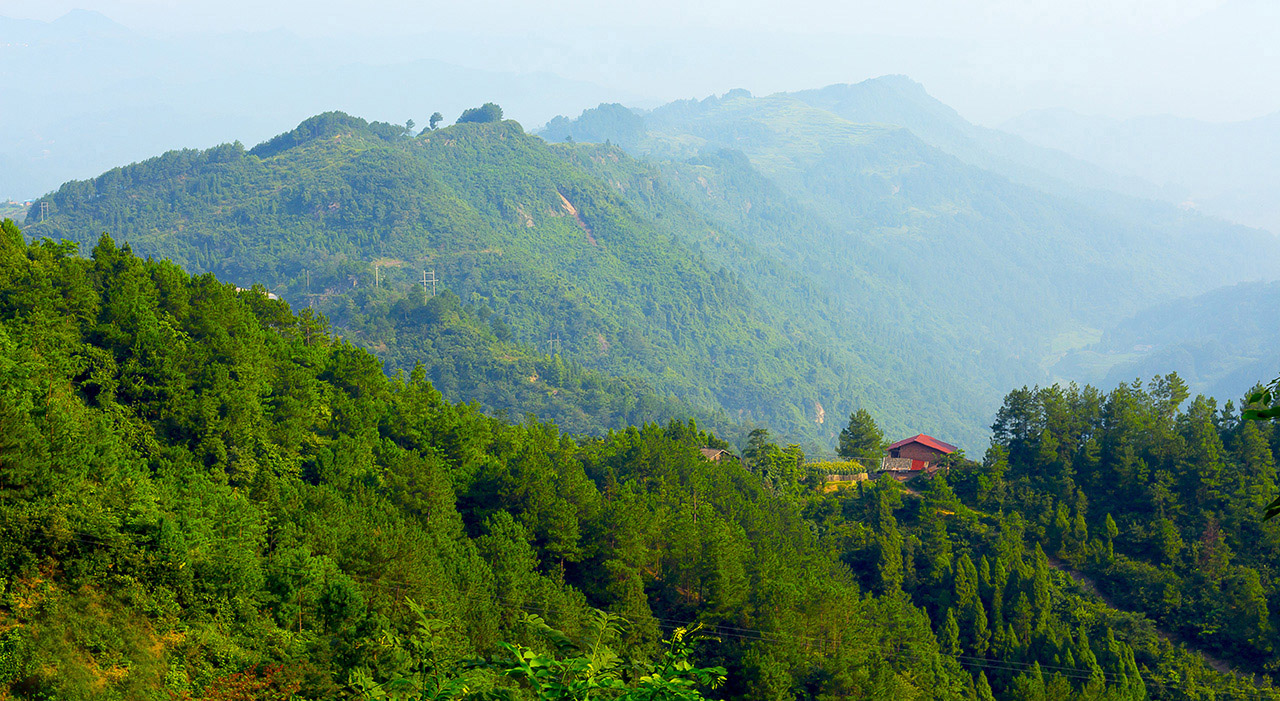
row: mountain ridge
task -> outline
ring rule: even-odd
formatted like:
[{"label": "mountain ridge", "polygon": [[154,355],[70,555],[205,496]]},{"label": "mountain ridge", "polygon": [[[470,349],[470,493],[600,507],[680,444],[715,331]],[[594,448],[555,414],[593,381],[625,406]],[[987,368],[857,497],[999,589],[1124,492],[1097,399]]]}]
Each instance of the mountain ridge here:
[{"label": "mountain ridge", "polygon": [[[859,401],[884,407],[890,426],[912,390],[898,376],[871,383],[872,369],[858,354],[834,344],[837,329],[817,298],[784,312],[777,300],[800,300],[804,292],[782,267],[743,247],[735,255],[752,266],[750,285],[738,274],[708,263],[688,243],[708,236],[731,237],[676,201],[663,204],[667,223],[658,227],[600,180],[512,122],[459,125],[413,137],[399,127],[331,113],[307,120],[298,129],[247,151],[235,143],[202,152],[179,152],[104,174],[94,181],[70,182],[49,198],[49,220],[28,226],[31,235],[85,239],[89,230],[112,229],[138,250],[241,281],[265,283],[287,299],[311,300],[341,325],[358,320],[368,346],[380,327],[388,337],[408,339],[413,332],[384,316],[416,288],[419,269],[433,268],[464,303],[495,312],[525,345],[550,340],[577,363],[620,377],[634,377],[710,411],[725,411],[733,421],[764,422],[822,445],[840,427],[816,419],[845,414]],[[951,417],[931,429],[953,435],[962,431],[957,399],[918,415]],[[567,200],[591,230],[592,243],[563,205]],[[413,361],[407,341],[395,355],[407,370]],[[384,257],[404,262],[375,272],[371,261]],[[760,295],[755,280],[769,280],[773,300]],[[610,155],[625,168],[643,168],[618,152]],[[367,292],[379,276],[383,291]]]},{"label": "mountain ridge", "polygon": [[[1009,231],[1011,250],[1040,248],[1070,264],[1099,250],[1108,252],[1101,263],[1115,267],[1112,284],[1143,286],[1153,276],[1164,278],[1145,292],[1102,295],[1092,305],[1093,324],[1105,324],[1144,306],[1151,294],[1183,294],[1191,279],[1198,292],[1235,279],[1272,274],[1253,258],[1277,259],[1276,241],[1257,233],[1150,201],[1090,190],[1042,191],[1013,174],[983,170],[932,146],[907,127],[855,124],[785,93],[754,99],[742,92],[698,101],[683,101],[640,114],[649,135],[640,140],[633,133],[618,143],[645,157],[681,161],[709,148],[741,148],[755,166],[789,187],[789,191],[836,229],[828,238],[845,236],[838,221],[854,221],[865,240],[868,228],[880,227],[887,235],[901,228],[936,226],[940,217],[961,218],[969,214],[968,204],[995,192],[1024,210],[1012,218],[991,207],[977,217],[1003,219],[982,224],[991,232]],[[550,141],[572,136],[572,125],[579,123],[601,135],[618,115],[606,119],[590,110],[576,120],[554,119],[543,133]],[[1139,249],[1153,245],[1162,255],[1180,259],[1173,268],[1190,274],[1170,276],[1164,263],[1155,266]],[[1020,276],[1026,269],[1049,275],[1060,274],[1032,257],[1030,263],[1011,266],[1005,272]],[[935,186],[937,182],[973,184],[954,204],[946,200],[954,193]],[[924,94],[917,84],[894,78],[891,93],[906,85],[917,97]],[[1048,244],[1014,239],[1018,228],[1045,240]],[[922,163],[929,163],[931,181],[912,179]],[[1215,273],[1207,276],[1199,263],[1218,259]],[[1216,251],[1210,239],[1229,243],[1230,252]],[[932,216],[923,220],[912,213],[924,211]],[[1057,284],[1048,291],[1066,289],[1066,284]],[[1107,318],[1113,305],[1120,314]],[[819,169],[817,158],[829,159]],[[1008,252],[995,251],[997,260]],[[954,111],[944,110],[955,121]]]}]

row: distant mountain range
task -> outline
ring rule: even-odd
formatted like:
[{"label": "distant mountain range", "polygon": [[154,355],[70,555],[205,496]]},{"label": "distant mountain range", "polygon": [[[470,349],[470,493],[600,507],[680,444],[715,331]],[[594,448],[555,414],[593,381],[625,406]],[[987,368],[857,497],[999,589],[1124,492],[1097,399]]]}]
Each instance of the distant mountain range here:
[{"label": "distant mountain range", "polygon": [[1110,170],[1156,184],[1158,197],[1247,225],[1259,227],[1280,235],[1280,120],[1280,113],[1235,123],[1212,123],[1168,116],[1143,117],[1124,120],[1086,116],[1064,110],[1034,111],[1003,124],[1001,128],[1039,145],[1060,150]]},{"label": "distant mountain range", "polygon": [[[996,386],[1043,380],[1027,365],[1049,367],[1065,349],[1086,345],[1108,327],[1152,304],[1243,280],[1274,278],[1277,243],[1275,237],[1143,197],[1141,181],[1126,180],[1058,151],[1030,145],[1017,137],[969,124],[908,79],[892,76],[861,83],[757,98],[742,90],[700,101],[677,102],[651,111],[631,111],[612,104],[550,122],[542,134],[552,141],[611,141],[645,157],[665,161],[708,200],[729,200],[733,192],[710,174],[689,172],[690,165],[734,160],[712,155],[731,148],[776,187],[792,208],[785,217],[802,225],[758,229],[753,242],[812,273],[848,304],[866,304],[868,284],[896,281],[903,309],[876,313],[927,327],[969,351],[973,370],[964,377],[989,375]],[[770,216],[755,199],[737,205],[764,218]]]},{"label": "distant mountain range", "polygon": [[1266,383],[1280,374],[1280,296],[1280,282],[1233,285],[1192,297],[1175,300],[1147,309],[1107,330],[1098,343],[1066,354],[1052,369],[1057,376],[1107,386],[1177,370],[1195,392],[1217,397],[1221,402],[1240,399],[1255,383]]}]

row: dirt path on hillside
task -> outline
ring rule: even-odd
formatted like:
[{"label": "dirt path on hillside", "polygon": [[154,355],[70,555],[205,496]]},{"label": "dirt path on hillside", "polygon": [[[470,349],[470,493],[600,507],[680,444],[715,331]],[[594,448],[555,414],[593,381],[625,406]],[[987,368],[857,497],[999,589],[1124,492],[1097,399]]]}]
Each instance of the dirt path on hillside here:
[{"label": "dirt path on hillside", "polygon": [[[1083,590],[1096,597],[1111,608],[1136,614],[1151,620],[1158,636],[1173,644],[1180,645],[1203,660],[1210,667],[1224,674],[1230,674],[1246,679],[1254,679],[1253,675],[1242,673],[1236,670],[1226,661],[1202,650],[1193,642],[1171,633],[1145,614],[1128,610],[1118,605],[1100,590],[1095,580],[1088,575],[1072,568],[1067,564],[1055,558],[1046,556],[1049,566],[1068,575]],[[914,498],[922,498],[918,492],[903,484],[904,491]]]},{"label": "dirt path on hillside", "polygon": [[[1237,671],[1227,662],[1198,648],[1193,642],[1171,633],[1149,618],[1152,622],[1158,635],[1163,639],[1171,643],[1181,645],[1191,652],[1201,657],[1208,666],[1222,673],[1231,674],[1244,678],[1252,678],[1252,675],[1243,674]],[[1115,603],[1099,589],[1095,580],[1088,575],[1072,568],[1067,564],[1052,557],[1047,557],[1049,566],[1066,574],[1084,590],[1095,596],[1111,608],[1123,611],[1129,610],[1119,606]],[[1139,615],[1146,615],[1134,611]]]}]

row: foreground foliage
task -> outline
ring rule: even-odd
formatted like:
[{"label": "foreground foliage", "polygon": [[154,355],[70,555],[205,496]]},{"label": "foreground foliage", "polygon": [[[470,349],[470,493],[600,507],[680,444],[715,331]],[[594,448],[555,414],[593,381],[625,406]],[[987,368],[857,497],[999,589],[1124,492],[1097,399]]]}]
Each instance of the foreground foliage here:
[{"label": "foreground foliage", "polygon": [[[375,357],[327,334],[323,318],[203,275],[192,278],[171,263],[142,260],[104,236],[89,259],[74,256],[74,246],[46,241],[30,245],[6,222],[0,250],[0,694],[33,699],[416,698],[628,698],[827,699],[1081,699],[1212,698],[1257,687],[1210,670],[1199,659],[1155,636],[1149,619],[1105,606],[1053,571],[1048,556],[1131,546],[1120,534],[1079,539],[1070,509],[1049,524],[991,508],[1039,493],[1017,489],[1012,459],[951,470],[956,494],[939,478],[916,500],[888,480],[828,495],[814,491],[798,446],[778,447],[757,431],[741,460],[703,461],[698,448],[722,443],[690,422],[632,427],[597,438],[574,439],[535,419],[514,426],[444,400],[420,372],[388,379]],[[1213,638],[1265,645],[1267,629],[1246,629],[1255,636]],[[1232,614],[1230,625],[1256,626],[1262,619]],[[1236,599],[1256,614],[1256,599]]]},{"label": "foreground foliage", "polygon": [[434,645],[448,625],[410,602],[419,619],[417,632],[406,643],[390,639],[387,645],[403,658],[410,674],[399,673],[379,684],[364,668],[353,672],[353,684],[366,699],[387,699],[391,701],[511,700],[520,693],[509,687],[474,693],[468,683],[468,672],[491,669],[531,693],[534,698],[552,701],[585,701],[592,698],[626,701],[698,701],[704,698],[698,687],[714,689],[724,683],[724,668],[697,668],[691,661],[690,631],[679,627],[667,641],[656,665],[643,660],[625,660],[610,647],[620,637],[623,620],[601,611],[594,612],[587,637],[578,643],[546,623],[541,616],[527,614],[524,623],[552,648],[550,653],[520,644],[499,643],[503,651],[488,659],[443,661]]}]

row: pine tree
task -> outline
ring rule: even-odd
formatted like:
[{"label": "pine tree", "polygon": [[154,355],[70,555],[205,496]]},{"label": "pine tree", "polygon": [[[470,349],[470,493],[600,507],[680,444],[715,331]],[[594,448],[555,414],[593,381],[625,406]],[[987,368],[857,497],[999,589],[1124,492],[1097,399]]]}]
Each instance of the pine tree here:
[{"label": "pine tree", "polygon": [[990,685],[984,672],[980,671],[977,678],[976,687],[976,701],[996,701]]},{"label": "pine tree", "polygon": [[959,636],[959,627],[955,617],[952,612],[948,610],[945,617],[944,622],[938,633],[938,640],[940,649],[943,654],[952,656],[959,655],[961,651]]}]

